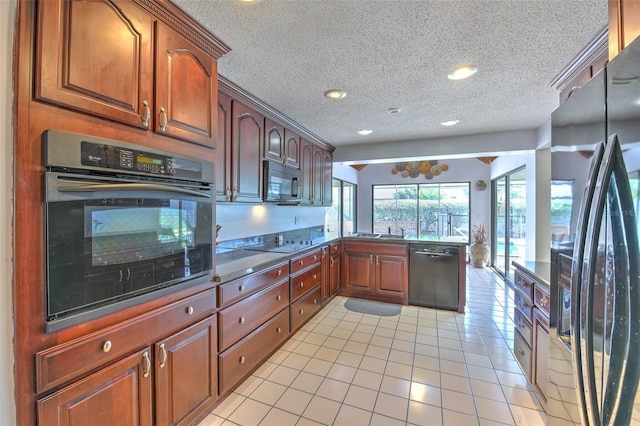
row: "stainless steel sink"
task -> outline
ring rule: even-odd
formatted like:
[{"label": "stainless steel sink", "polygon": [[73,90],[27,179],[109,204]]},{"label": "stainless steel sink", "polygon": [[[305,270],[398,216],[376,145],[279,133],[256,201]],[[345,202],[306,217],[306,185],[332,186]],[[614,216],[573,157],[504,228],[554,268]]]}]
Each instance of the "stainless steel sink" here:
[{"label": "stainless steel sink", "polygon": [[372,239],[396,240],[403,240],[407,238],[406,236],[399,234],[394,234],[372,233],[363,233],[359,232],[359,233],[352,235],[352,237]]}]

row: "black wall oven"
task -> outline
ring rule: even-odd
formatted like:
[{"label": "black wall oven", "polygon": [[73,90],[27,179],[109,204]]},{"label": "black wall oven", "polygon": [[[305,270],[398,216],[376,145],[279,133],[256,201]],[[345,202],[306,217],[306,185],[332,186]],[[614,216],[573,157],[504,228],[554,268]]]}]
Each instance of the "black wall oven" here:
[{"label": "black wall oven", "polygon": [[52,332],[193,285],[212,279],[213,215],[213,165],[206,161],[115,141],[64,132],[49,130],[43,134],[45,160],[46,210],[46,312],[45,331]]}]

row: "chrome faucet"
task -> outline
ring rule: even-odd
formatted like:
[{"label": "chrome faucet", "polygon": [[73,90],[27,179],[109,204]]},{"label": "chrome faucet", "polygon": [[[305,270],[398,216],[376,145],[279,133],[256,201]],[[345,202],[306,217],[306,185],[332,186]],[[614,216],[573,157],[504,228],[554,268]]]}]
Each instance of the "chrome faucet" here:
[{"label": "chrome faucet", "polygon": [[404,232],[405,232],[404,228],[401,227],[400,230],[401,228],[401,235],[404,239]]},{"label": "chrome faucet", "polygon": [[391,234],[391,228],[389,225],[388,230],[388,234]]}]

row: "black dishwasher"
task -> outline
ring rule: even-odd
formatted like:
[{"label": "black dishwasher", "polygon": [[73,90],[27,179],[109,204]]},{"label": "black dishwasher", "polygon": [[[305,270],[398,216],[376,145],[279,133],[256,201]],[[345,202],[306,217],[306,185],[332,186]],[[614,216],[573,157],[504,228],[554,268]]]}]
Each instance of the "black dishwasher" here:
[{"label": "black dishwasher", "polygon": [[459,287],[458,280],[459,275],[458,268],[458,247],[452,246],[429,244],[410,244],[409,275],[409,304],[448,310],[458,310]]}]

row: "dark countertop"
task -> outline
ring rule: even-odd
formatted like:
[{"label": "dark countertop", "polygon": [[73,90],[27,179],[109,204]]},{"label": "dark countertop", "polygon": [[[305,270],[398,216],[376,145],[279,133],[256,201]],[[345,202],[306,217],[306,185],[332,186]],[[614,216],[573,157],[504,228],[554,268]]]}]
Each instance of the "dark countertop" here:
[{"label": "dark countertop", "polygon": [[249,274],[259,271],[315,249],[324,245],[341,239],[346,240],[363,241],[385,243],[424,243],[441,245],[465,246],[469,243],[458,241],[445,239],[433,240],[425,240],[393,238],[381,238],[357,236],[349,236],[341,237],[336,233],[325,233],[324,237],[314,239],[311,244],[293,252],[283,253],[264,251],[258,251],[245,248],[241,248],[226,252],[216,254],[216,267],[214,276],[216,281],[220,283],[224,283]]},{"label": "dark countertop", "polygon": [[542,262],[519,260],[513,260],[512,265],[530,275],[536,279],[536,281],[548,288],[550,287],[551,263],[549,262]]}]

